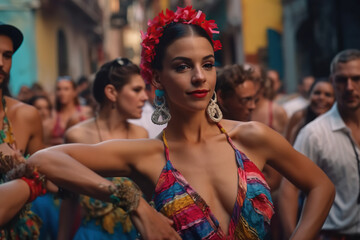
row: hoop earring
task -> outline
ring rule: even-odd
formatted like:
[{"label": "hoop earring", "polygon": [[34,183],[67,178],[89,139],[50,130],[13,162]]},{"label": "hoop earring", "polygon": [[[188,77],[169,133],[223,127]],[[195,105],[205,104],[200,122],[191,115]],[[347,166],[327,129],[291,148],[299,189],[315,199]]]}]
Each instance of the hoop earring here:
[{"label": "hoop earring", "polygon": [[213,98],[210,99],[210,102],[206,110],[207,110],[207,113],[210,119],[215,122],[219,122],[223,117],[223,115],[218,105],[217,104],[217,97],[215,92],[214,90]]},{"label": "hoop earring", "polygon": [[168,123],[171,118],[171,116],[168,108],[166,104],[166,101],[164,95],[164,90],[155,89],[155,94],[156,96],[154,100],[155,109],[153,113],[152,114],[151,119],[154,124],[161,125]]}]

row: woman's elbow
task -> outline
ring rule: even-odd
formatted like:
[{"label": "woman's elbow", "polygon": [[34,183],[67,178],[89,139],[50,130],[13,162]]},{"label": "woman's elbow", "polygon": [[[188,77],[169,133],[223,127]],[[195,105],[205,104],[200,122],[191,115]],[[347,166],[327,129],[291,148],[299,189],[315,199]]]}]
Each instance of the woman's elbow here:
[{"label": "woman's elbow", "polygon": [[51,159],[49,156],[50,154],[48,149],[45,149],[38,151],[28,158],[27,163],[32,166],[40,172],[44,172],[48,167],[49,166],[53,165],[53,164],[50,159]]}]

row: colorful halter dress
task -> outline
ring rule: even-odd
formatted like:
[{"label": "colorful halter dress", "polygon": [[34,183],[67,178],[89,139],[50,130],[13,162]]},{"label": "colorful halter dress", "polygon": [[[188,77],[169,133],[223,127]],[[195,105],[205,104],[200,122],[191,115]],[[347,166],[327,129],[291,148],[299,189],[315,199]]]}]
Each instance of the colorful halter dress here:
[{"label": "colorful halter dress", "polygon": [[227,236],[221,228],[218,221],[212,213],[209,207],[201,197],[189,184],[180,172],[174,168],[170,160],[168,145],[163,131],[163,140],[165,148],[166,164],[161,173],[152,199],[155,209],[174,221],[174,227],[183,239],[190,240],[201,240],[199,239],[215,240],[222,239],[241,240],[264,239],[268,238],[268,233],[270,226],[270,220],[274,212],[269,188],[261,171],[241,152],[234,145],[231,139],[227,134],[224,128],[219,125],[218,126],[226,136],[229,143],[234,150],[238,168],[238,189],[237,196],[230,222]]},{"label": "colorful halter dress", "polygon": [[[11,221],[4,226],[0,227],[0,240],[29,240],[38,239],[39,235],[39,229],[41,225],[41,219],[30,210],[30,204],[27,204]],[[0,144],[8,144],[12,149],[16,150],[16,144],[11,125],[9,120],[7,116],[7,111],[5,99],[3,98],[2,100],[5,114],[3,120],[3,129],[0,130]],[[6,182],[5,176],[7,172],[11,170],[15,163],[4,162],[6,161],[0,158],[0,184]]]}]

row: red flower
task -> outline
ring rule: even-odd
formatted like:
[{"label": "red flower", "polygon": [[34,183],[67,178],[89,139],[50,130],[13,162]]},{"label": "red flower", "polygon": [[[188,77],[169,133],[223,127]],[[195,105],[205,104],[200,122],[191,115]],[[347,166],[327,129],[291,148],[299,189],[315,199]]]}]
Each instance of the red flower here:
[{"label": "red flower", "polygon": [[[166,13],[160,12],[158,16],[153,19],[148,21],[148,28],[146,33],[141,32],[142,43],[141,62],[140,66],[141,70],[141,74],[144,79],[146,83],[151,83],[152,79],[152,73],[151,64],[156,54],[155,50],[155,46],[159,43],[159,38],[163,35],[163,31],[164,27],[173,22],[180,22],[180,23],[197,25],[203,28],[208,34],[212,38],[213,33],[218,35],[219,31],[216,31],[217,25],[214,20],[206,20],[205,14],[201,11],[197,11],[190,6],[184,8],[178,7],[176,13],[166,8]],[[214,47],[214,51],[220,50],[222,46],[219,40],[212,40]]]}]

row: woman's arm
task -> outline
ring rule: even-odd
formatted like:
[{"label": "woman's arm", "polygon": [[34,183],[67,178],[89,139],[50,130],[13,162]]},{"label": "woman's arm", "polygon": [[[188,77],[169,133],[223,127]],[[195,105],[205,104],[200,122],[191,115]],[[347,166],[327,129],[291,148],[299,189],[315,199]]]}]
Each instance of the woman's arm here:
[{"label": "woman's arm", "polygon": [[299,203],[298,205],[299,197],[299,190],[290,182],[287,179],[283,178],[280,188],[279,192],[279,196],[278,202],[279,214],[281,222],[281,225],[283,229],[283,234],[285,239],[289,239],[291,235],[295,229],[297,224]]},{"label": "woman's arm", "polygon": [[[129,141],[113,140],[94,145],[80,144],[69,144],[52,147],[37,152],[28,159],[28,163],[36,167],[39,172],[43,174],[57,185],[77,193],[88,195],[101,200],[110,202],[110,196],[109,185],[113,186],[113,183],[103,178],[83,165],[84,164],[96,171],[112,176],[116,175],[125,176],[130,174],[132,169],[138,167],[140,159],[144,159],[143,155],[148,159],[152,159],[152,151],[157,152],[160,145],[153,140],[144,145],[144,141],[150,140],[139,140]],[[176,232],[170,225],[168,219],[164,218],[161,214],[155,211],[145,200],[141,198],[138,207],[131,213],[131,217],[136,227],[142,235],[144,239],[155,239],[154,236],[158,239],[181,239]]]},{"label": "woman's arm", "polygon": [[5,183],[0,185],[0,226],[3,226],[17,214],[28,200],[30,195],[30,191],[29,187],[26,182],[20,179],[16,179]]},{"label": "woman's arm", "polygon": [[315,239],[327,216],[333,202],[335,195],[335,189],[333,184],[323,171],[314,163],[304,155],[298,152],[283,138],[278,134],[268,129],[265,130],[265,139],[267,148],[264,149],[268,154],[267,162],[275,168],[284,176],[307,195],[307,197],[300,220],[295,230],[292,235],[291,239]]},{"label": "woman's arm", "polygon": [[252,122],[242,134],[253,136],[251,138],[247,137],[244,145],[249,152],[256,153],[255,163],[260,169],[267,163],[279,172],[307,195],[307,199],[305,203],[301,218],[295,230],[292,235],[292,239],[314,239],[320,230],[327,216],[333,202],[335,194],[335,190],[333,185],[329,179],[321,169],[308,158],[294,149],[281,135],[262,124]]}]

